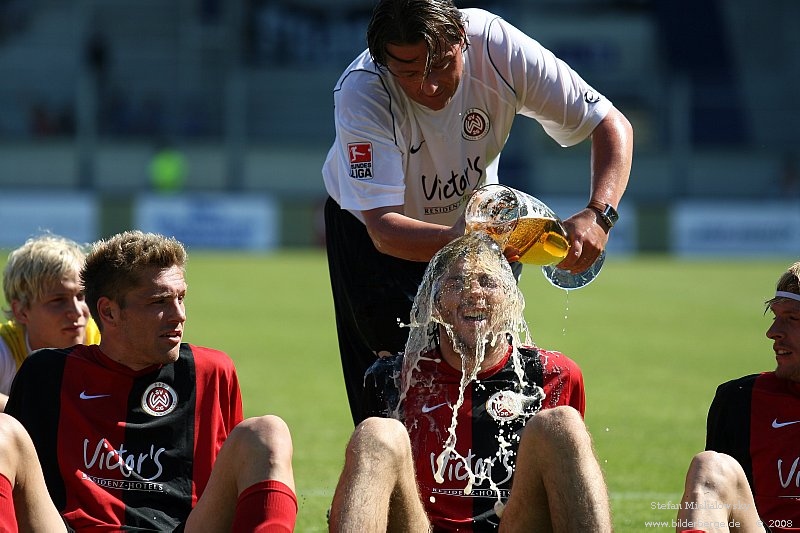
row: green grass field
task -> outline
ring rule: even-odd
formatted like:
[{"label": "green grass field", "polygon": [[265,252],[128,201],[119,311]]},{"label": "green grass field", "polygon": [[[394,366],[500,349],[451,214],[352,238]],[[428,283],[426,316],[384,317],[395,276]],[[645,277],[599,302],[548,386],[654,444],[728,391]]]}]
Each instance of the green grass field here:
[{"label": "green grass field", "polygon": [[[771,342],[763,335],[771,318],[763,314],[763,302],[772,295],[777,277],[794,258],[759,260],[678,260],[661,257],[609,258],[598,280],[588,287],[568,294],[549,285],[535,267],[527,267],[520,282],[527,301],[526,315],[536,344],[567,353],[583,367],[588,399],[586,419],[610,488],[616,532],[670,531],[675,511],[657,509],[657,505],[680,500],[685,471],[691,456],[704,446],[705,415],[716,386],[725,380],[774,367]],[[323,251],[287,251],[264,255],[189,251],[187,308],[189,317],[186,341],[226,350],[237,363],[247,415],[274,413],[284,418],[292,430],[295,450],[294,463],[300,509],[297,532],[325,531],[325,516],[343,459],[343,450],[352,427],[342,381],[325,256]],[[646,521],[667,521],[664,527],[647,527]]]}]

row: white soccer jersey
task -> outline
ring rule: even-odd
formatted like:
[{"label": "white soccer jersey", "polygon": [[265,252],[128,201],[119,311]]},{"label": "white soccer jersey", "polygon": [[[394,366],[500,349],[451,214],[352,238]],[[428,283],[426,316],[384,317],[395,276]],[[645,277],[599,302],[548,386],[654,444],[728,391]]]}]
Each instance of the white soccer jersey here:
[{"label": "white soccer jersey", "polygon": [[480,9],[464,9],[469,46],[464,54],[464,75],[455,94],[443,110],[434,111],[408,99],[389,72],[378,69],[367,50],[357,57],[341,76],[334,90],[336,136],[323,168],[324,183],[329,194],[343,208],[349,210],[363,221],[360,211],[389,206],[403,205],[405,215],[420,221],[451,225],[458,219],[471,192],[484,184],[498,182],[497,172],[500,154],[510,132],[515,115],[520,114],[537,119],[550,137],[565,147],[584,141],[613,105],[590,86],[574,71],[537,42],[497,16]]}]

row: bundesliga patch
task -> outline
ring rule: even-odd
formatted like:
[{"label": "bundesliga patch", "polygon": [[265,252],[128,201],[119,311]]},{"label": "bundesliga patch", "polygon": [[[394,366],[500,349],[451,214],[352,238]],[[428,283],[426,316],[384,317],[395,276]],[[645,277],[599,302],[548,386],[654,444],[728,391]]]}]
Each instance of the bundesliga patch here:
[{"label": "bundesliga patch", "polygon": [[173,411],[177,404],[177,394],[174,389],[167,384],[162,382],[153,382],[145,391],[142,397],[141,404],[144,411],[153,416],[159,417],[167,414]]},{"label": "bundesliga patch", "polygon": [[348,148],[350,171],[350,177],[355,179],[364,180],[368,180],[373,178],[372,159],[372,145],[367,141],[362,143],[349,143]]},{"label": "bundesliga patch", "polygon": [[467,140],[474,141],[482,139],[489,132],[490,126],[489,116],[483,110],[476,108],[470,108],[465,114],[462,126],[462,137]]}]

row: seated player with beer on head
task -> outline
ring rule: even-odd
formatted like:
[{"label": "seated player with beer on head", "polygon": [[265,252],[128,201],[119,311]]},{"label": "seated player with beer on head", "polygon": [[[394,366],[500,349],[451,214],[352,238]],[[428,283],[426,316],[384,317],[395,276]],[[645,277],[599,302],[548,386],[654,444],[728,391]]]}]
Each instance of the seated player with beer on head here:
[{"label": "seated player with beer on head", "polygon": [[582,417],[586,402],[579,366],[563,354],[531,345],[523,314],[524,299],[501,248],[487,234],[474,231],[444,246],[429,263],[412,308],[409,340],[404,353],[379,359],[366,373],[363,410],[369,417],[357,426],[347,447],[344,468],[334,495],[329,525],[331,531],[466,531],[573,531],[600,533],[611,531],[610,510],[605,482]]}]

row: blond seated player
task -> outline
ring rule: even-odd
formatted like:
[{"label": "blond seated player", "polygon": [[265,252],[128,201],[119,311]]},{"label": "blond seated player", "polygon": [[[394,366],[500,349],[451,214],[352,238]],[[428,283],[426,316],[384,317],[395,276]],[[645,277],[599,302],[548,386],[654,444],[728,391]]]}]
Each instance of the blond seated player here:
[{"label": "blond seated player", "polygon": [[275,414],[243,418],[242,396],[233,360],[223,351],[184,342],[187,313],[185,302],[188,286],[185,276],[187,254],[182,244],[173,238],[137,231],[127,231],[93,243],[80,274],[86,293],[86,302],[103,334],[99,345],[37,350],[25,360],[14,381],[4,413],[0,414],[0,531],[71,532],[90,531],[288,533],[294,530],[297,508],[292,463],[292,443],[288,426]]},{"label": "blond seated player", "polygon": [[69,239],[51,234],[46,234],[30,239],[9,254],[3,275],[3,290],[8,309],[4,309],[7,321],[0,324],[0,411],[4,410],[12,382],[20,365],[32,351],[42,348],[64,348],[79,344],[99,344],[100,335],[87,307],[78,274],[86,257],[80,245]]}]

